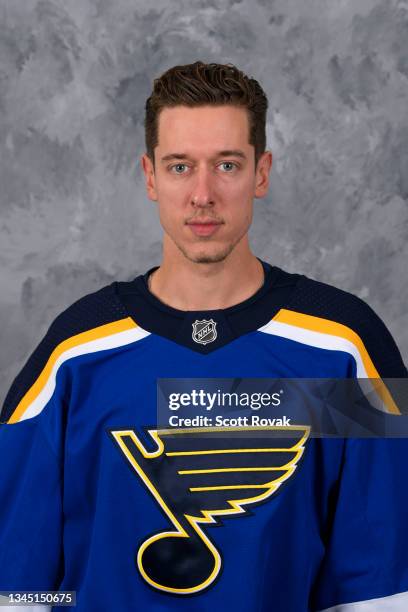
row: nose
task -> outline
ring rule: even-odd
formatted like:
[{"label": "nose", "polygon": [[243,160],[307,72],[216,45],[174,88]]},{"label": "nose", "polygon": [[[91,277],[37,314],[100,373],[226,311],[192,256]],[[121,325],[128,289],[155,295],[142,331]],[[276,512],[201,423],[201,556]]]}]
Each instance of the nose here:
[{"label": "nose", "polygon": [[196,170],[196,174],[195,181],[191,197],[192,204],[196,207],[206,207],[214,205],[213,182],[213,178],[209,169],[205,167],[201,167]]}]

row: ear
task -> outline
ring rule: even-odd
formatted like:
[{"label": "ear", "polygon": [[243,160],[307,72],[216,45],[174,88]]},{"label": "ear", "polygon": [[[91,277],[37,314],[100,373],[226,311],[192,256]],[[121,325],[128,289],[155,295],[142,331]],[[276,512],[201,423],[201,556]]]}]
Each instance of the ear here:
[{"label": "ear", "polygon": [[141,156],[140,160],[141,164],[145,177],[145,181],[147,194],[149,198],[154,201],[158,199],[156,190],[154,169],[153,164],[149,156],[146,153]]},{"label": "ear", "polygon": [[271,151],[265,151],[259,159],[257,165],[255,181],[255,198],[261,198],[266,196],[268,192],[269,186],[269,176],[272,165],[272,161],[273,157]]}]

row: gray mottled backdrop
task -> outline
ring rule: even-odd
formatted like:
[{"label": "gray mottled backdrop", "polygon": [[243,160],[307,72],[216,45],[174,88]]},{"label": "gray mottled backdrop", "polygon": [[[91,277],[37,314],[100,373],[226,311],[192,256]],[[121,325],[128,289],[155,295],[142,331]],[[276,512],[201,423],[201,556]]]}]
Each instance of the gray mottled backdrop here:
[{"label": "gray mottled backdrop", "polygon": [[1,267],[0,328],[0,400],[4,397],[11,382],[56,315],[78,298],[114,280],[128,280],[160,261],[161,232],[154,203],[147,200],[139,158],[144,149],[143,110],[153,79],[172,65],[196,61],[232,62],[260,81],[269,96],[268,143],[274,154],[269,198],[255,201],[255,217],[251,237],[254,252],[274,264],[338,286],[364,298],[386,322],[408,363],[408,2],[393,0],[221,0],[169,2],[165,0],[0,0],[0,263]]}]

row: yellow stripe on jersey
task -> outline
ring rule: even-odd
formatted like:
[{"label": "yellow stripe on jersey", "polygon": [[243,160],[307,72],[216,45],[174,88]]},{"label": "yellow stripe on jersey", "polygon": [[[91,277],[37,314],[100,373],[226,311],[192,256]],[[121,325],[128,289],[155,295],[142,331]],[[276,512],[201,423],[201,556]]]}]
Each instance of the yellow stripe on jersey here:
[{"label": "yellow stripe on jersey", "polygon": [[273,319],[258,330],[267,333],[284,337],[307,345],[330,350],[335,350],[347,352],[355,358],[357,369],[357,378],[365,378],[370,379],[370,385],[375,391],[382,403],[381,409],[394,414],[401,414],[376,368],[360,336],[353,330],[344,324],[316,316],[285,309],[280,309]]},{"label": "yellow stripe on jersey", "polygon": [[52,352],[46,364],[38,377],[20,401],[7,423],[11,424],[35,416],[40,413],[52,396],[55,388],[57,371],[62,364],[69,358],[125,345],[143,338],[150,333],[138,326],[130,316],[120,320],[93,328],[70,337],[58,344]]}]

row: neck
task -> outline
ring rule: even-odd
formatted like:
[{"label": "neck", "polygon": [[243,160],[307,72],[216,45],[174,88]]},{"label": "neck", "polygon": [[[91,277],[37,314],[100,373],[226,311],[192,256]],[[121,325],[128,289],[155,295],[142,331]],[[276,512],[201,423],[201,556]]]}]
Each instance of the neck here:
[{"label": "neck", "polygon": [[244,301],[256,293],[264,283],[264,275],[262,263],[249,251],[244,254],[231,252],[224,261],[206,264],[195,263],[182,256],[181,260],[177,261],[163,257],[161,265],[149,278],[149,290],[162,302],[174,308],[181,310],[209,310],[224,309]]}]

